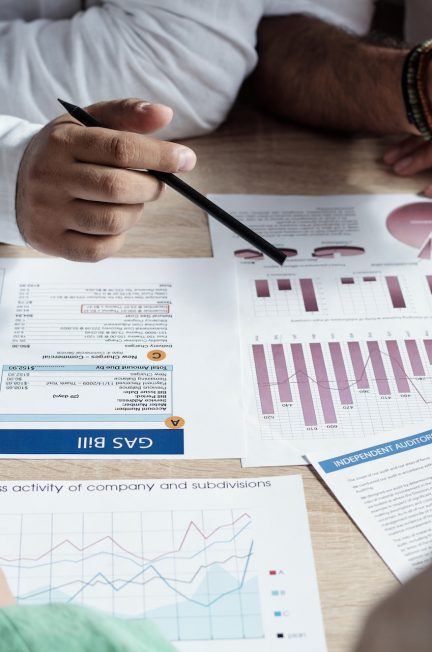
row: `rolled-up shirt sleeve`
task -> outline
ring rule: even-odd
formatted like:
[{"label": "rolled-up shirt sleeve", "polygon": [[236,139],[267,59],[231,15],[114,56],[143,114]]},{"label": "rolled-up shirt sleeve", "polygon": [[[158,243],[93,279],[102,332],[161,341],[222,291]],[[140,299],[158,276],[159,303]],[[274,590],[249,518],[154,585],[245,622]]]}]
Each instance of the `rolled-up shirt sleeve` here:
[{"label": "rolled-up shirt sleeve", "polygon": [[22,156],[31,138],[40,130],[41,126],[15,117],[0,115],[0,242],[13,245],[23,246],[25,243],[21,235],[16,222],[15,200],[16,194],[16,180]]},{"label": "rolled-up shirt sleeve", "polygon": [[312,15],[325,21],[349,30],[359,35],[364,35],[369,30],[374,11],[374,0],[266,0],[266,15],[286,15],[295,13]]}]

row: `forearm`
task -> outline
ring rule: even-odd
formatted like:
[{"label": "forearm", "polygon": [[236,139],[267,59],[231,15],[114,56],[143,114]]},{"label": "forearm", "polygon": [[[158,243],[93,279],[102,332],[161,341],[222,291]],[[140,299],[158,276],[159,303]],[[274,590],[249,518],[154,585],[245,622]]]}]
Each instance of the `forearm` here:
[{"label": "forearm", "polygon": [[262,21],[258,36],[259,62],[253,76],[254,87],[261,104],[282,117],[308,125],[352,131],[366,131],[379,134],[392,133],[418,133],[407,119],[401,89],[402,68],[407,51],[403,49],[388,48],[366,43],[340,29],[311,17],[297,15],[280,18],[269,18]]}]

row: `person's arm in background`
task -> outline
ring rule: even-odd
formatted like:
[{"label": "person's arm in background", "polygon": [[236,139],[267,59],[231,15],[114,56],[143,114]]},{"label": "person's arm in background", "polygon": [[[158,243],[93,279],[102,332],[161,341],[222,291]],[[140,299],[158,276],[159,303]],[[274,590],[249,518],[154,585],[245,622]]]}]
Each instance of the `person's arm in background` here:
[{"label": "person's arm in background", "polygon": [[25,650],[36,652],[74,652],[79,649],[83,652],[145,652],[176,652],[174,646],[166,640],[157,628],[151,621],[144,618],[136,620],[115,617],[96,610],[72,604],[59,603],[24,605],[17,604],[3,572],[0,567],[0,652],[21,652]]},{"label": "person's arm in background", "polygon": [[430,567],[399,588],[374,609],[367,620],[355,652],[429,652],[432,648],[432,568]]},{"label": "person's arm in background", "polygon": [[[407,119],[401,89],[402,68],[408,49],[383,47],[363,40],[331,25],[308,16],[299,15],[282,18],[267,18],[261,22],[258,38],[259,63],[253,75],[255,93],[264,106],[280,116],[306,125],[350,131],[364,131],[376,134],[412,134],[387,151],[382,160],[397,174],[408,176],[432,168],[432,144],[424,141]],[[429,64],[430,78],[430,99],[432,103],[432,64]],[[432,184],[423,193],[432,197]]]},{"label": "person's arm in background", "polygon": [[353,132],[362,131],[378,134],[402,133],[415,134],[416,130],[407,120],[401,89],[401,74],[407,50],[386,48],[371,44],[335,26],[306,15],[266,18],[261,23],[258,34],[258,46],[259,62],[252,76],[256,97],[265,108],[284,118],[307,125]]}]

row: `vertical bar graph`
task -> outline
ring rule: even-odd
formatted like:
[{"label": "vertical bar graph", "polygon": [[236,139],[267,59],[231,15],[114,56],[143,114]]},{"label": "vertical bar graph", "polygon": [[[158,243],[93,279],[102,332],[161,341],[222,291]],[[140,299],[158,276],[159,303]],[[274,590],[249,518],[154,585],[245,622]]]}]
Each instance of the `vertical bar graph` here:
[{"label": "vertical bar graph", "polygon": [[312,395],[310,385],[303,349],[301,344],[296,343],[291,345],[291,348],[298,388],[305,426],[317,426],[317,419]]},{"label": "vertical bar graph", "polygon": [[263,414],[274,414],[274,409],[266,360],[265,353],[263,345],[254,345],[252,346],[259,394],[262,411]]},{"label": "vertical bar graph", "polygon": [[404,393],[410,393],[410,385],[404,367],[397,341],[393,340],[387,340],[386,344],[396,384],[399,392]]},{"label": "vertical bar graph", "polygon": [[270,294],[269,285],[267,280],[257,280],[255,281],[256,293],[258,298],[266,298],[270,297]]},{"label": "vertical bar graph", "polygon": [[348,350],[350,355],[351,361],[357,386],[360,389],[369,389],[369,381],[367,376],[366,367],[360,347],[360,344],[357,342],[348,342]]},{"label": "vertical bar graph", "polygon": [[378,343],[377,341],[368,341],[367,345],[372,366],[374,372],[375,380],[377,384],[378,391],[380,395],[390,395],[391,393],[386,373]]},{"label": "vertical bar graph", "polygon": [[337,420],[331,391],[326,367],[321,344],[317,343],[311,343],[310,347],[320,399],[325,423],[328,424],[332,424],[337,423]]},{"label": "vertical bar graph", "polygon": [[307,279],[299,279],[300,286],[303,298],[304,305],[306,312],[318,312],[318,306],[314,287],[313,280],[305,278]]},{"label": "vertical bar graph", "polygon": [[422,342],[424,342],[425,349],[428,357],[429,364],[432,364],[432,340],[430,339],[426,339]]},{"label": "vertical bar graph", "polygon": [[[413,409],[406,413],[406,418],[419,418],[419,414],[426,416],[422,409],[432,410],[432,383],[420,383],[415,379],[427,378],[432,381],[432,338],[419,339],[394,339],[350,341],[272,343],[268,345],[252,344],[256,375],[255,398],[259,411],[263,416],[272,414],[274,427],[295,431],[298,425],[316,429],[337,426],[352,428],[359,423],[355,410],[361,410],[361,414],[369,415],[360,427],[373,423],[384,414],[389,418],[399,415],[411,401],[418,401]],[[381,398],[391,396],[393,401],[382,402]],[[271,388],[277,384],[278,396]]]},{"label": "vertical bar graph", "polygon": [[364,282],[376,282],[376,277],[374,276],[364,276],[363,279]]},{"label": "vertical bar graph", "polygon": [[288,291],[292,289],[292,287],[290,279],[277,279],[278,290],[281,291]]},{"label": "vertical bar graph", "polygon": [[398,277],[396,276],[386,276],[386,281],[392,302],[394,308],[407,308]]},{"label": "vertical bar graph", "polygon": [[348,341],[348,348],[354,372],[356,383],[358,389],[369,389],[370,387],[365,363],[362,354],[359,342],[355,341]]},{"label": "vertical bar graph", "polygon": [[284,350],[283,344],[272,344],[272,353],[278,387],[280,401],[284,403],[287,402],[292,403],[292,393],[290,385]]},{"label": "vertical bar graph", "polygon": [[336,342],[329,342],[329,348],[338,388],[340,398],[342,405],[353,405],[353,400],[343,357],[340,343]]},{"label": "vertical bar graph", "polygon": [[414,375],[420,377],[425,376],[425,373],[419,350],[417,344],[416,340],[405,340],[405,344],[408,355],[410,362],[412,371]]}]

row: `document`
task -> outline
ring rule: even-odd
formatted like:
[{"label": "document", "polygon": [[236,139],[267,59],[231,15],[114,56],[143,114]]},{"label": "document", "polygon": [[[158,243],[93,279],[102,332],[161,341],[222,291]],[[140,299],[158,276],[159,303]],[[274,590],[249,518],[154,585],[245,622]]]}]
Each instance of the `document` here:
[{"label": "document", "polygon": [[0,456],[77,456],[114,455],[200,458],[239,457],[243,452],[235,295],[235,283],[231,267],[220,265],[213,259],[150,260],[146,259],[113,259],[93,265],[56,260],[2,259],[0,263],[0,364]]},{"label": "document", "polygon": [[102,480],[79,482],[46,481],[0,482],[0,565],[19,604],[26,605],[56,602],[89,606],[124,618],[153,620],[180,651],[189,652],[271,652],[289,650],[295,652],[325,652],[326,648],[301,476],[275,478]]},{"label": "document", "polygon": [[378,433],[432,417],[432,202],[423,200],[414,195],[369,195],[313,197],[220,195],[212,198],[287,253],[287,259],[283,267],[278,266],[211,220],[212,237],[215,256],[220,260],[236,259],[247,454],[243,462],[244,466],[304,463],[305,452],[359,447]]},{"label": "document", "polygon": [[315,453],[307,456],[309,460],[352,519],[363,532],[371,544],[400,581],[404,581],[432,562],[432,430],[429,426],[417,430],[411,427],[381,439],[380,443],[358,450],[345,449],[343,453],[326,459],[322,454]]}]

